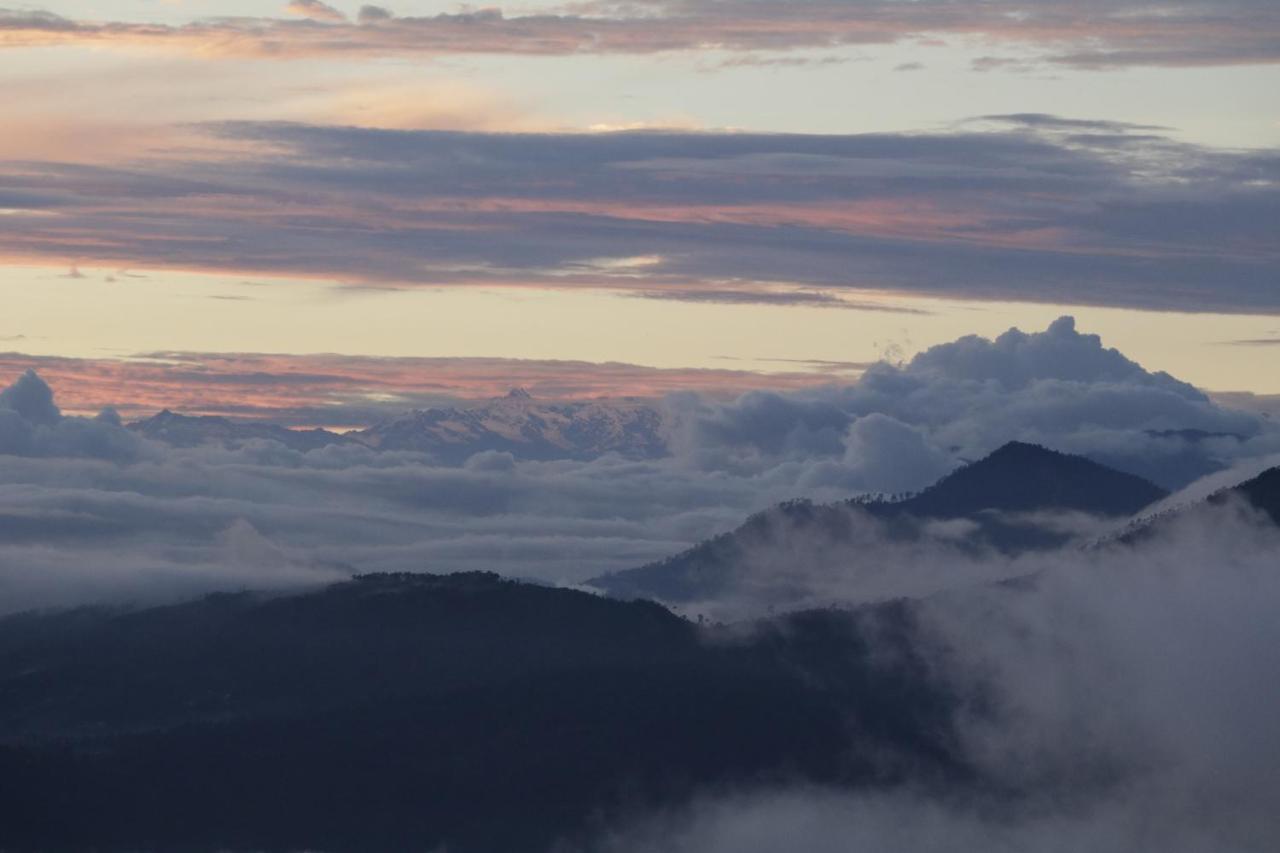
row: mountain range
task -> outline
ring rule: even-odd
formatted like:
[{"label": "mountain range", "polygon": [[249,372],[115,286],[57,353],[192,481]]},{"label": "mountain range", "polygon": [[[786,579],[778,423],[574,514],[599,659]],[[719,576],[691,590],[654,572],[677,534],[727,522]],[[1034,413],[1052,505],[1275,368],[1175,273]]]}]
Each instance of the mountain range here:
[{"label": "mountain range", "polygon": [[[378,574],[293,593],[221,593],[180,604],[142,609],[91,607],[0,619],[0,850],[245,850],[387,851],[412,849],[486,852],[589,848],[595,834],[627,815],[673,807],[700,793],[794,783],[840,789],[978,790],[1007,797],[960,748],[958,722],[984,712],[984,694],[971,694],[938,667],[915,600],[901,599],[846,609],[823,608],[731,625],[694,623],[651,601],[619,599],[664,584],[684,592],[750,555],[778,519],[797,526],[802,537],[840,538],[848,519],[870,519],[902,536],[917,536],[930,524],[960,525],[974,548],[1050,548],[1049,540],[1001,539],[1039,513],[1066,511],[1116,518],[1138,511],[1163,495],[1158,487],[1087,460],[1013,443],[907,499],[824,505],[794,502],[752,518],[742,528],[664,563],[601,580],[618,598],[507,580],[492,574]],[[1280,525],[1280,467],[1180,511],[1232,500],[1245,501]]]},{"label": "mountain range", "polygon": [[1126,518],[1169,494],[1150,482],[1079,457],[1020,442],[1010,442],[981,460],[962,467],[920,493],[895,500],[855,500],[823,505],[794,500],[754,515],[740,527],[661,561],[593,578],[588,584],[613,596],[655,598],[669,602],[699,601],[716,597],[741,578],[745,565],[757,573],[780,573],[802,548],[806,559],[823,561],[832,572],[852,568],[863,558],[861,530],[873,525],[891,541],[916,542],[930,536],[931,522],[964,522],[945,527],[949,542],[974,550],[989,548],[1007,553],[1063,546],[1073,535],[1056,524],[1046,524],[1037,514],[1052,510],[1110,518]]},{"label": "mountain range", "polygon": [[129,428],[140,435],[178,447],[209,445],[233,446],[256,440],[271,440],[303,452],[330,445],[358,445],[384,451],[424,452],[443,464],[459,464],[480,451],[506,452],[528,460],[592,459],[611,452],[634,458],[656,458],[668,452],[659,411],[651,406],[631,401],[540,402],[521,389],[514,389],[505,396],[473,406],[418,409],[390,418],[363,430],[341,433],[321,429],[297,430],[266,423],[236,421],[218,416],[185,416],[165,410],[149,418],[129,424]]},{"label": "mountain range", "polygon": [[189,448],[205,445],[236,446],[251,441],[267,440],[277,442],[291,449],[305,452],[330,445],[358,443],[353,437],[322,429],[299,430],[268,423],[248,421],[235,421],[221,416],[192,416],[179,414],[166,409],[149,418],[128,424],[129,429],[143,437],[176,447]]},{"label": "mountain range", "polygon": [[426,452],[447,463],[460,463],[479,451],[509,452],[521,459],[592,459],[611,452],[634,458],[653,458],[666,454],[661,417],[657,409],[639,403],[589,401],[542,403],[534,400],[528,393],[516,388],[506,396],[479,406],[464,408],[435,408],[413,411],[353,434],[351,438],[376,449]]}]

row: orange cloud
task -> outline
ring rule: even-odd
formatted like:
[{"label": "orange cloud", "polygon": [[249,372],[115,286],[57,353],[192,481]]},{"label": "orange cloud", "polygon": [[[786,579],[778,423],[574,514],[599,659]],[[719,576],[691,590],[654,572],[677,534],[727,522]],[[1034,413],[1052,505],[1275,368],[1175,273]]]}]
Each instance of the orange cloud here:
[{"label": "orange cloud", "polygon": [[286,7],[286,12],[296,16],[312,20],[339,23],[348,21],[346,15],[333,7],[318,0],[291,0]]}]

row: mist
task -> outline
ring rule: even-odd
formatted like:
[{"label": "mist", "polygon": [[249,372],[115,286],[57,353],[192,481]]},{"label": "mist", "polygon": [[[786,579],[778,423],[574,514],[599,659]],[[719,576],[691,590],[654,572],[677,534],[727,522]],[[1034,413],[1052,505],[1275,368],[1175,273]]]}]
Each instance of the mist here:
[{"label": "mist", "polygon": [[[924,777],[896,788],[849,793],[803,786],[710,794],[688,809],[646,818],[608,833],[600,848],[615,853],[801,850],[812,851],[1103,851],[1157,850],[1184,853],[1275,850],[1280,843],[1280,716],[1280,621],[1280,530],[1247,506],[1230,501],[1189,511],[1162,524],[1156,534],[1136,545],[1117,543],[1010,561],[1002,571],[1020,579],[1009,583],[970,582],[912,602],[919,626],[917,646],[936,680],[960,698],[955,722],[964,760],[976,774],[971,785],[942,784]],[[844,602],[857,592],[821,578],[807,604]],[[953,570],[942,560],[931,564],[939,573]]]}]

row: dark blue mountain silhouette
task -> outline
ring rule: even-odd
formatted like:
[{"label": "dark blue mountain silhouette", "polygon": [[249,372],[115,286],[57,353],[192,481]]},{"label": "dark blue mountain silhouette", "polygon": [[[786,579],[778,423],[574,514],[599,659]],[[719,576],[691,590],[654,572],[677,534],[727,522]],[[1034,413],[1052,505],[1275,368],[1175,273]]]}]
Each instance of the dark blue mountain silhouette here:
[{"label": "dark blue mountain silhouette", "polygon": [[788,502],[751,517],[738,529],[716,537],[665,560],[595,578],[589,584],[621,598],[656,598],[671,602],[704,600],[724,593],[747,560],[758,568],[772,560],[784,561],[792,557],[790,542],[800,538],[813,551],[820,543],[828,558],[854,562],[860,558],[853,533],[856,525],[881,522],[889,539],[911,540],[926,535],[922,522],[932,519],[968,519],[974,526],[966,541],[972,548],[993,547],[1007,552],[1061,546],[1070,536],[1039,524],[1027,514],[1052,510],[1081,512],[1101,516],[1127,516],[1168,495],[1164,490],[1138,477],[1109,468],[1087,459],[1020,442],[1010,442],[981,460],[962,467],[919,494],[896,501],[852,501],[822,506],[805,501]]},{"label": "dark blue mountain silhouette", "polygon": [[948,694],[932,685],[910,647],[912,616],[901,606],[862,614],[802,614],[743,636],[692,625],[651,602],[624,603],[574,591],[504,581],[489,574],[369,576],[308,594],[273,597],[228,593],[181,605],[128,612],[89,609],[0,619],[0,850],[151,850],[504,851],[549,849],[553,842],[589,834],[597,820],[677,803],[701,789],[796,779],[841,786],[889,783],[921,768],[946,777],[962,772],[953,757]]}]

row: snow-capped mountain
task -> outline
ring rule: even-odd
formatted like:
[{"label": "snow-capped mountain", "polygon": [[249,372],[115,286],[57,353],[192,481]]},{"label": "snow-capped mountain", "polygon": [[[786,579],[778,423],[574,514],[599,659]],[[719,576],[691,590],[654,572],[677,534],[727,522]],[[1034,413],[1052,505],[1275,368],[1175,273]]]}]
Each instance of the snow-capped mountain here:
[{"label": "snow-capped mountain", "polygon": [[261,440],[275,441],[295,450],[307,451],[333,444],[348,444],[354,441],[351,437],[322,429],[300,430],[269,423],[234,421],[220,416],[192,416],[175,413],[165,409],[149,418],[129,424],[129,429],[147,438],[176,447],[195,447],[208,444],[227,446],[241,445],[248,441]]},{"label": "snow-capped mountain", "polygon": [[482,450],[506,451],[521,459],[593,458],[612,451],[634,458],[654,458],[667,453],[660,413],[651,406],[639,403],[592,401],[541,403],[519,388],[506,396],[478,406],[417,409],[352,435],[372,448],[387,450],[409,450],[429,453],[446,462],[459,462]]},{"label": "snow-capped mountain", "polygon": [[273,440],[297,450],[310,450],[332,444],[361,444],[377,450],[422,452],[446,464],[458,464],[481,451],[504,451],[525,460],[592,459],[613,451],[631,458],[655,458],[666,454],[667,448],[662,428],[662,416],[656,408],[639,402],[609,401],[540,402],[522,389],[514,389],[506,396],[473,406],[439,407],[416,410],[387,419],[364,430],[342,434],[323,430],[295,430],[272,424],[233,421],[222,417],[181,415],[166,410],[129,426],[132,430],[148,438],[179,447],[193,447],[205,444],[232,446],[255,440]]}]

